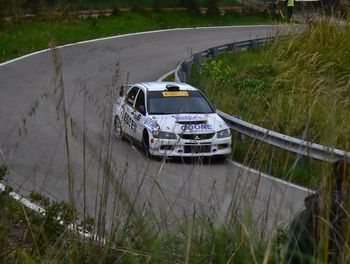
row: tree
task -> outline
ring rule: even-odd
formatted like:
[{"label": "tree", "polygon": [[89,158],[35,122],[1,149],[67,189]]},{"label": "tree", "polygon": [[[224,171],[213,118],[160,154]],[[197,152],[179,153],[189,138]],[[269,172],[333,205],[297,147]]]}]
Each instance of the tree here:
[{"label": "tree", "polygon": [[25,13],[39,14],[40,12],[41,6],[42,8],[43,1],[39,0],[27,0],[23,1],[22,7]]},{"label": "tree", "polygon": [[185,6],[188,10],[190,13],[194,14],[198,14],[200,13],[198,1],[196,0],[183,0],[183,6]]},{"label": "tree", "polygon": [[153,3],[153,8],[155,11],[159,11],[161,8],[161,0],[154,0]]},{"label": "tree", "polygon": [[6,7],[6,1],[4,0],[0,0],[0,19],[4,17],[5,17],[6,13],[5,9]]},{"label": "tree", "polygon": [[219,0],[208,0],[207,5],[208,11],[207,9],[207,14],[210,16],[218,16],[220,14],[219,5]]}]

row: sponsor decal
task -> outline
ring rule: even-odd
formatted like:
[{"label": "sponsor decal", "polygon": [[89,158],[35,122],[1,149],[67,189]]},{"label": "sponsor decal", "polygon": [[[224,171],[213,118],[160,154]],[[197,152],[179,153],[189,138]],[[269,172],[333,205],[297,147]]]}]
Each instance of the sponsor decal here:
[{"label": "sponsor decal", "polygon": [[203,117],[195,115],[181,115],[179,116],[175,116],[175,118],[177,122],[192,121],[198,121],[203,120]]},{"label": "sponsor decal", "polygon": [[208,124],[184,124],[186,125],[182,125],[181,128],[182,131],[188,131],[205,130],[211,130],[213,129],[212,125]]},{"label": "sponsor decal", "polygon": [[128,113],[125,113],[123,119],[125,124],[130,127],[131,131],[135,133],[137,128],[137,123],[133,120]]},{"label": "sponsor decal", "polygon": [[169,91],[165,92],[162,92],[163,96],[166,97],[180,97],[189,96],[188,92],[186,91]]},{"label": "sponsor decal", "polygon": [[149,118],[146,118],[143,122],[144,126],[152,130],[157,129],[159,126],[157,122],[155,122],[157,121],[153,119],[148,117]]},{"label": "sponsor decal", "polygon": [[135,111],[134,116],[135,120],[139,121],[141,117],[141,114],[140,113],[136,113]]}]

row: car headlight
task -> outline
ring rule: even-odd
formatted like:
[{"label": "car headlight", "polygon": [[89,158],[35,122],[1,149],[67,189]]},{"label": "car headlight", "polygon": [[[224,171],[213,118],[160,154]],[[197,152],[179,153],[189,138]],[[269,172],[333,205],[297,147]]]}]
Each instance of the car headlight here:
[{"label": "car headlight", "polygon": [[171,132],[157,131],[153,131],[152,134],[154,138],[165,139],[177,139],[177,138],[176,134]]},{"label": "car headlight", "polygon": [[217,138],[224,138],[229,137],[231,136],[230,129],[225,129],[223,130],[222,130],[218,132],[217,133]]}]

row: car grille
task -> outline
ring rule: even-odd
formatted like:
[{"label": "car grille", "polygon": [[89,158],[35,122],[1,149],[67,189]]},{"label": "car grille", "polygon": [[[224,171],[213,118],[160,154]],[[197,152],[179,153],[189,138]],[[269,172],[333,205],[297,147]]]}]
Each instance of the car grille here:
[{"label": "car grille", "polygon": [[205,134],[179,134],[179,135],[182,139],[191,140],[203,140],[210,139],[216,134],[214,133],[207,133]]},{"label": "car grille", "polygon": [[191,145],[193,146],[184,146],[184,153],[210,153],[211,151],[211,146],[209,145],[197,145],[195,146]]}]

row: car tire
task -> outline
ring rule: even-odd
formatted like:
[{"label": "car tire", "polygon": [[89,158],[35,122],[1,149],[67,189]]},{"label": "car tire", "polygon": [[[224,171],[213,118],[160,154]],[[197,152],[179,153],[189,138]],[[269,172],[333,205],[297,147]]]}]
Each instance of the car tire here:
[{"label": "car tire", "polygon": [[143,132],[142,143],[143,149],[145,154],[147,158],[151,158],[151,156],[149,148],[149,136],[147,131],[146,130]]},{"label": "car tire", "polygon": [[116,139],[121,140],[123,139],[123,132],[121,122],[119,117],[117,115],[114,120],[114,124],[113,131],[116,138]]}]

